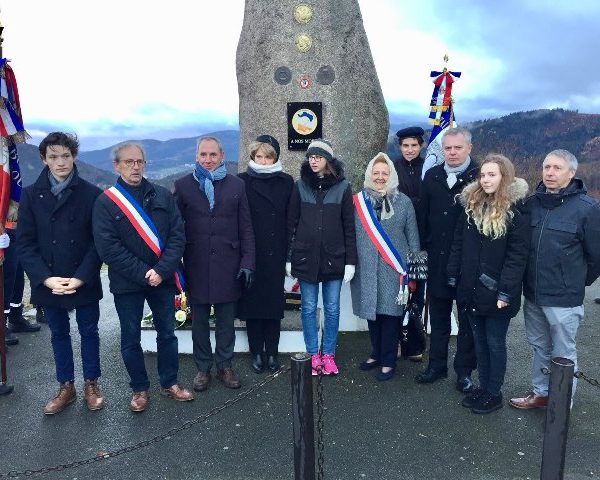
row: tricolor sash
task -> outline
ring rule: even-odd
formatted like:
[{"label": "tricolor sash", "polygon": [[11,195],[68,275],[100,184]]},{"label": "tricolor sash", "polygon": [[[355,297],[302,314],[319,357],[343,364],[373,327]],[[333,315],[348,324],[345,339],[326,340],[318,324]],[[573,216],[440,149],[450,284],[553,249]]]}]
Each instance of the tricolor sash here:
[{"label": "tricolor sash", "polygon": [[[156,227],[150,218],[139,204],[126,190],[121,184],[117,183],[113,186],[103,192],[112,200],[128,219],[138,234],[155,255],[159,259],[164,249],[164,245],[160,237]],[[178,270],[174,272],[175,283],[179,292],[183,292],[184,288],[184,280],[181,272]]]},{"label": "tricolor sash", "polygon": [[359,218],[364,229],[372,243],[387,264],[393,269],[400,274],[400,289],[395,302],[400,305],[406,305],[408,298],[407,283],[407,268],[405,263],[381,225],[374,212],[370,201],[364,191],[353,195],[353,202]]}]

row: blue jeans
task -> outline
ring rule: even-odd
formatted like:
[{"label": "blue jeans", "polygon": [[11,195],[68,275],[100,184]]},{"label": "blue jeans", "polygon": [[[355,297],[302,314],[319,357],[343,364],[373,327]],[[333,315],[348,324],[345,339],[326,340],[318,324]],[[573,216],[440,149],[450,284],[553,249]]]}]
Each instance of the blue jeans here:
[{"label": "blue jeans", "polygon": [[[56,371],[56,378],[59,383],[63,383],[67,381],[74,381],[74,366],[73,353],[70,332],[70,323],[68,309],[44,306],[44,311],[51,333],[51,341],[54,355]],[[76,320],[81,338],[81,354],[84,379],[89,380],[95,380],[101,376],[99,352],[99,335],[98,331],[99,311],[98,301],[94,303],[76,308]]]},{"label": "blue jeans", "polygon": [[[323,346],[322,353],[326,354],[335,355],[337,337],[339,326],[340,302],[340,294],[342,279],[322,282],[321,287],[323,299],[324,321]],[[319,283],[313,283],[299,280],[301,295],[301,316],[303,328],[304,339],[307,352],[312,355],[317,354],[319,350],[318,345],[318,328],[316,314],[317,310]]]},{"label": "blue jeans", "polygon": [[503,384],[506,370],[507,360],[507,355],[506,338],[510,320],[509,318],[500,318],[478,315],[467,313],[473,334],[475,348],[479,375],[479,380],[481,389],[495,396],[499,395]]},{"label": "blue jeans", "polygon": [[178,363],[178,341],[174,331],[175,322],[174,317],[174,299],[175,289],[171,284],[166,286],[150,287],[140,292],[121,294],[113,294],[115,306],[119,317],[121,328],[121,351],[123,360],[131,380],[130,385],[134,392],[147,391],[150,385],[145,366],[144,357],[141,345],[141,322],[143,314],[144,301],[147,301],[153,315],[153,321],[157,336],[157,366],[161,388],[168,388],[177,383]]}]

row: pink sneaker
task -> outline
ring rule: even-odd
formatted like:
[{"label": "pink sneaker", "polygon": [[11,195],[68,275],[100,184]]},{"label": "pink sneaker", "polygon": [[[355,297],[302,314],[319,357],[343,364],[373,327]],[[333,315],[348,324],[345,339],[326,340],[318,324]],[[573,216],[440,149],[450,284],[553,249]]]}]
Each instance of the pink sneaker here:
[{"label": "pink sneaker", "polygon": [[323,368],[323,365],[321,355],[318,353],[311,356],[312,375],[314,376],[318,376],[319,372],[319,370]]},{"label": "pink sneaker", "polygon": [[330,355],[324,354],[323,356],[322,354],[323,370],[323,374],[326,375],[337,375],[339,372],[336,364],[334,359],[334,355]]}]

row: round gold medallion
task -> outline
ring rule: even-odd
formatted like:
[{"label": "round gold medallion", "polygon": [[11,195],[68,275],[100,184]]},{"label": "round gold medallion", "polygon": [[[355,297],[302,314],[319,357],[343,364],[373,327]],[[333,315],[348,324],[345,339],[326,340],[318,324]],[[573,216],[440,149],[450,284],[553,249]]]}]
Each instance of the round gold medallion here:
[{"label": "round gold medallion", "polygon": [[311,20],[312,16],[312,9],[309,5],[305,4],[298,4],[294,9],[294,17],[296,21],[300,24],[307,24]]},{"label": "round gold medallion", "polygon": [[312,40],[310,36],[306,34],[301,34],[296,37],[296,46],[299,51],[305,53],[309,51],[311,49],[312,45]]}]

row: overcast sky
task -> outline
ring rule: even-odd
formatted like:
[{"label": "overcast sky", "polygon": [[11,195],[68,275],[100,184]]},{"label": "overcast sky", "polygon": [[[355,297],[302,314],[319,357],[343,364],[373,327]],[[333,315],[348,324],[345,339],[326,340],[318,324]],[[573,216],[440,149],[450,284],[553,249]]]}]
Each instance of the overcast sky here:
[{"label": "overcast sky", "polygon": [[[170,138],[199,135],[200,124],[210,128],[236,128],[238,104],[235,70],[235,52],[243,18],[244,0],[201,1],[115,0],[90,1],[72,0],[0,0],[0,19],[4,27],[4,56],[10,58],[17,77],[26,128],[37,138],[50,130],[63,129],[78,132],[85,150],[102,147],[130,138]],[[426,122],[432,87],[428,72],[442,68],[444,54],[448,52],[450,69],[463,72],[453,91],[458,122],[502,116],[515,111],[559,107],[600,114],[600,0],[504,0],[500,3],[471,0],[359,0],[367,34],[383,91],[393,121]]]}]

